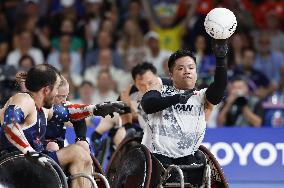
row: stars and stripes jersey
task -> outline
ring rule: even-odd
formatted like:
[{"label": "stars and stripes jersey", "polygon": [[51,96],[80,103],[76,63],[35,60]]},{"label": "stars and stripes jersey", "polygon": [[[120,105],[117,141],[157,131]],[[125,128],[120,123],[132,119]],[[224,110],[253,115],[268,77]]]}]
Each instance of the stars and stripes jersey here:
[{"label": "stars and stripes jersey", "polygon": [[51,119],[47,121],[47,125],[46,134],[45,136],[46,140],[54,140],[63,141],[65,140],[66,128],[64,124],[67,120],[68,122],[69,114],[69,113],[66,107],[58,105],[53,105],[53,115]]},{"label": "stars and stripes jersey", "polygon": [[[144,128],[144,133],[142,143],[153,153],[161,154],[168,157],[175,158],[183,157],[188,155],[192,155],[199,147],[204,137],[205,133],[206,125],[204,107],[205,97],[205,93],[206,89],[202,89],[194,92],[194,95],[189,98],[186,104],[176,104],[169,107],[159,112],[151,114],[147,114],[141,111],[143,118],[147,124],[146,128]],[[177,90],[174,86],[167,84],[162,84],[161,97],[170,96],[184,92],[184,90]]]},{"label": "stars and stripes jersey", "polygon": [[[43,151],[44,150],[43,143],[45,136],[47,120],[44,112],[42,108],[37,108],[37,118],[36,122],[28,126],[22,128],[23,133],[29,144],[33,149],[39,152]],[[0,150],[5,150],[9,152],[16,151],[18,150],[17,147],[8,140],[5,134],[4,128],[5,127],[1,126],[0,133]],[[23,140],[22,140],[13,133],[13,131],[6,130],[6,134],[11,137],[15,144],[18,144],[25,148],[27,147]],[[15,124],[12,129],[17,127],[20,124]],[[17,110],[14,112],[17,113]],[[8,117],[6,118],[10,118],[12,117]]]},{"label": "stars and stripes jersey", "polygon": [[64,141],[65,139],[66,128],[64,124],[65,122],[72,121],[77,121],[85,118],[89,116],[93,115],[93,110],[95,107],[95,105],[77,104],[73,104],[68,102],[67,104],[61,105],[53,105],[53,115],[52,117],[47,123],[46,140],[53,140]]},{"label": "stars and stripes jersey", "polygon": [[[14,122],[13,118],[16,114],[18,109],[16,109],[12,104],[11,109],[8,109],[11,116],[8,117],[7,120],[8,123],[4,123],[4,129],[2,125],[0,132],[1,138],[0,150],[13,151],[19,149],[25,153],[27,149],[29,150],[33,149],[40,152],[44,150],[43,141],[44,143],[45,138],[47,122],[47,118],[42,108],[37,109],[37,121],[29,126],[20,129],[19,127],[24,122],[24,118],[19,122]],[[53,105],[53,115],[51,119],[60,124],[71,120],[75,121],[80,120],[93,114],[93,110],[95,107],[95,105],[75,104],[69,104],[65,106],[59,105]],[[21,130],[22,130],[24,135],[22,135]],[[10,140],[7,139],[7,134]],[[25,116],[22,113],[21,116]]]}]

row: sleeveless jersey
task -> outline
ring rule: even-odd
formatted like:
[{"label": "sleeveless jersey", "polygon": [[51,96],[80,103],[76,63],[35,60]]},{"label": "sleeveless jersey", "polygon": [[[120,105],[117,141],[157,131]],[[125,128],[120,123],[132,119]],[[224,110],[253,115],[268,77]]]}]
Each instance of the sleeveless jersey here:
[{"label": "sleeveless jersey", "polygon": [[[41,109],[37,109],[37,121],[29,126],[22,128],[23,132],[24,132],[25,136],[30,144],[32,148],[34,148],[36,151],[41,152],[44,150],[43,143],[43,142],[45,139],[45,134],[46,130],[47,120],[45,116],[44,111],[40,108]],[[10,142],[6,137],[3,129],[4,128],[0,129],[0,151],[3,150],[9,151],[10,152],[19,150],[13,145]]]},{"label": "sleeveless jersey", "polygon": [[[147,124],[144,129],[144,133],[142,143],[153,153],[161,154],[173,158],[177,158],[186,156],[194,154],[199,147],[204,137],[206,126],[204,107],[205,97],[205,93],[206,89],[202,89],[194,92],[194,95],[189,98],[186,104],[176,104],[165,109],[159,112],[151,114],[146,114],[143,110],[139,112]],[[167,85],[163,84],[161,92],[162,97],[169,96],[184,92],[184,90],[179,90],[171,85]]]}]

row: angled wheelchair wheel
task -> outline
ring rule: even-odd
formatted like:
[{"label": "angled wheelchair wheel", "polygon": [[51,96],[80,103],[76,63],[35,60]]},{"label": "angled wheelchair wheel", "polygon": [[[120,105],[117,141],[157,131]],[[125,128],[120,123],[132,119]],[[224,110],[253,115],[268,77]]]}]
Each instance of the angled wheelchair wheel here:
[{"label": "angled wheelchair wheel", "polygon": [[[62,170],[58,169],[58,165],[53,167],[53,164],[47,165],[45,167],[31,162],[22,154],[18,152],[13,152],[15,153],[10,153],[1,155],[0,160],[0,185],[6,188],[21,188],[25,187],[34,188],[51,188],[49,187],[58,188],[67,188],[66,178]],[[50,160],[56,164],[52,159],[46,156]]]},{"label": "angled wheelchair wheel", "polygon": [[214,156],[205,146],[201,145],[199,148],[199,150],[200,150],[204,153],[206,157],[211,170],[211,178],[210,176],[211,182],[211,187],[214,188],[227,188],[229,187],[228,182],[220,165]]},{"label": "angled wheelchair wheel", "polygon": [[110,160],[107,170],[106,175],[111,187],[116,188],[130,188],[134,187],[141,188],[148,188],[150,184],[150,181],[152,169],[151,157],[150,153],[146,147],[138,142],[140,138],[131,138],[122,142],[114,153]]}]

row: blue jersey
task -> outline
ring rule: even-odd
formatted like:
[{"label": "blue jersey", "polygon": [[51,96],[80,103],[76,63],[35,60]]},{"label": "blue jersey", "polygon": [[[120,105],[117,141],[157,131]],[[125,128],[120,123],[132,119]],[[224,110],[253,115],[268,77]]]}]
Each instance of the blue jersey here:
[{"label": "blue jersey", "polygon": [[52,121],[48,121],[47,125],[46,134],[45,138],[48,140],[53,140],[64,141],[65,139],[66,127],[65,127],[63,122]]},{"label": "blue jersey", "polygon": [[[45,116],[44,112],[41,107],[40,109],[37,109],[37,121],[33,124],[27,127],[25,127],[22,129],[25,135],[25,136],[30,144],[36,151],[41,152],[44,150],[43,143],[45,139],[46,127],[47,123],[46,122],[47,120]],[[9,151],[9,152],[18,150],[14,145],[10,143],[10,142],[6,137],[3,128],[1,128],[0,131],[0,151],[3,150]]]},{"label": "blue jersey", "polygon": [[52,140],[58,142],[60,148],[64,146],[65,135],[66,131],[66,127],[64,126],[64,122],[67,122],[69,119],[69,113],[65,106],[59,105],[54,105],[53,108],[53,114],[54,114],[51,119],[47,122],[47,128],[45,137],[47,141]]}]

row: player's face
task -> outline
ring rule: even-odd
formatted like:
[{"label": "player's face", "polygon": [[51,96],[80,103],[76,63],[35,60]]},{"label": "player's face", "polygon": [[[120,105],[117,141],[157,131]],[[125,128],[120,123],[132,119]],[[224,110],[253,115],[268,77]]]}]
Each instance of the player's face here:
[{"label": "player's face", "polygon": [[150,86],[156,82],[157,78],[157,77],[154,73],[150,71],[146,71],[143,75],[137,75],[135,79],[135,85],[139,91],[139,92],[144,93],[147,91]]},{"label": "player's face", "polygon": [[54,104],[62,105],[62,104],[66,103],[67,98],[69,94],[69,85],[67,84],[64,85],[59,87],[58,92],[59,93],[55,96],[54,100]]},{"label": "player's face", "polygon": [[191,57],[187,56],[177,59],[176,61],[172,71],[170,75],[172,80],[173,80],[174,86],[178,89],[186,90],[187,89],[193,89],[195,86],[197,78],[196,65],[194,61]]},{"label": "player's face", "polygon": [[49,109],[51,108],[54,103],[55,96],[58,95],[58,91],[61,80],[59,76],[58,75],[57,80],[52,90],[49,90],[49,91],[45,97],[43,107]]}]

